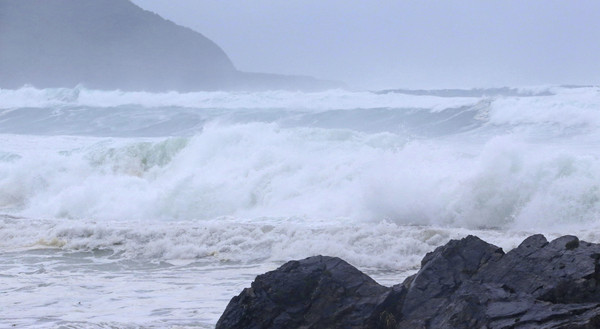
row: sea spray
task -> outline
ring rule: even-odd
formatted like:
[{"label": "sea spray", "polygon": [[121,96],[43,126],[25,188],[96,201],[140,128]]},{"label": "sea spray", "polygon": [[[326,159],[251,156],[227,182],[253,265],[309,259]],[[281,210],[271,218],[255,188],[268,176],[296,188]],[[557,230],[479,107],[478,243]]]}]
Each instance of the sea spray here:
[{"label": "sea spray", "polygon": [[0,320],[0,326],[75,326],[83,328],[193,326],[212,328],[229,299],[252,281],[255,275],[275,268],[285,261],[320,254],[342,257],[384,284],[395,284],[418,269],[422,255],[449,240],[473,234],[508,250],[533,233],[545,233],[548,238],[574,233],[585,241],[600,242],[600,164],[597,129],[600,123],[600,95],[596,87],[576,88],[552,87],[469,92],[432,91],[422,95],[400,91],[383,93],[336,91],[316,93],[279,92],[247,93],[210,92],[157,94],[90,90],[84,88],[43,90],[26,87],[16,90],[0,90],[0,263],[10,317]]}]

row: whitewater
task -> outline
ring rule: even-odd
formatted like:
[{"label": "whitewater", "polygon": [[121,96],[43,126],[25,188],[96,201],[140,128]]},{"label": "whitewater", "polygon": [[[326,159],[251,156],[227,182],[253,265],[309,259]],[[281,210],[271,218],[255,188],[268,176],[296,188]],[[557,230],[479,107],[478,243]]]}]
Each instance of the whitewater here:
[{"label": "whitewater", "polygon": [[470,90],[422,91],[392,90],[379,92],[334,90],[310,93],[282,91],[236,92],[153,93],[91,90],[85,88],[0,90],[0,327],[125,328],[212,328],[230,299],[250,284],[256,275],[276,268],[287,261],[319,254],[341,257],[386,286],[398,283],[418,269],[423,255],[450,240],[474,234],[509,251],[528,235],[542,232],[549,238],[572,233],[589,242],[600,242],[600,109],[600,87],[541,87]]}]

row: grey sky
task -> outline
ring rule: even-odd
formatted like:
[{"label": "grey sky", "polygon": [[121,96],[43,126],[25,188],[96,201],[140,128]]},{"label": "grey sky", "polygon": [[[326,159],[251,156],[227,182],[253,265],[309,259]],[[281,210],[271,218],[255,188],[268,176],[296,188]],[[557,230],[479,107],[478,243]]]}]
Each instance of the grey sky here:
[{"label": "grey sky", "polygon": [[335,0],[133,0],[139,5],[179,24],[192,28],[210,38],[222,47],[240,70],[292,74],[304,74],[322,78],[341,80],[357,88],[420,88],[518,86],[548,84],[600,84],[600,1],[534,0],[497,0],[381,1]]}]

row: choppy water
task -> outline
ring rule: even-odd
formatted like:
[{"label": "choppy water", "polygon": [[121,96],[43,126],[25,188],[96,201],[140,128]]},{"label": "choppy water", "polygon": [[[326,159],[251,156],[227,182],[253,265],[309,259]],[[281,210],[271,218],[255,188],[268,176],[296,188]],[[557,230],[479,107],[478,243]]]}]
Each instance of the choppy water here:
[{"label": "choppy water", "polygon": [[386,285],[396,284],[415,270],[425,253],[453,238],[476,234],[509,250],[530,233],[575,234],[586,240],[599,242],[600,186],[600,89],[552,87],[464,92],[381,93],[334,91],[315,93],[272,92],[256,93],[133,93],[87,90],[83,88],[42,90],[27,87],[17,90],[0,90],[0,310],[0,326],[117,328],[128,327],[213,327],[229,299],[250,283],[256,275],[275,268],[287,260],[321,254],[340,256]]}]

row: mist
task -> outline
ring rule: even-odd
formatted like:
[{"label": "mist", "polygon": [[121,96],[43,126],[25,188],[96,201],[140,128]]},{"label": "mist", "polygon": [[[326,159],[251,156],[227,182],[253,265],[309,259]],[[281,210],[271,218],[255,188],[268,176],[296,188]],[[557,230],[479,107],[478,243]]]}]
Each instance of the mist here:
[{"label": "mist", "polygon": [[254,1],[134,0],[141,7],[202,33],[222,47],[238,69],[246,71],[309,75],[319,78],[344,81],[352,87],[373,89],[392,88],[458,88],[552,84],[597,84],[600,70],[600,45],[597,41],[600,28],[600,4],[596,1],[456,1],[381,1],[375,2],[335,0],[317,1],[292,1],[258,0]]},{"label": "mist", "polygon": [[236,69],[229,57],[217,44],[200,33],[166,20],[159,15],[143,9],[128,0],[44,0],[0,0],[0,88],[14,89],[29,85],[39,88],[73,88],[79,85],[92,89],[138,91],[162,91],[239,90],[250,91],[279,89],[302,90],[320,90],[340,87],[341,83],[324,81],[305,76],[290,76],[260,72],[246,72]]}]

